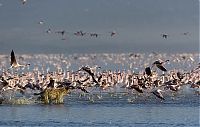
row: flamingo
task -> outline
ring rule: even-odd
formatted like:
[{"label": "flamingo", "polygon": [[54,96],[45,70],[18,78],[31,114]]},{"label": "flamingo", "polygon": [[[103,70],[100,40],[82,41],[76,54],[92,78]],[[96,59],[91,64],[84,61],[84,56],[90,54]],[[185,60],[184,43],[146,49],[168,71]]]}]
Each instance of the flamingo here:
[{"label": "flamingo", "polygon": [[11,64],[10,62],[11,67],[9,68],[15,68],[28,66],[31,64],[24,64],[26,65],[19,64],[16,60],[15,55],[13,49],[11,52]]},{"label": "flamingo", "polygon": [[158,89],[156,90],[155,90],[152,92],[154,95],[162,100],[166,100],[165,99],[162,94],[161,91],[163,90]]}]

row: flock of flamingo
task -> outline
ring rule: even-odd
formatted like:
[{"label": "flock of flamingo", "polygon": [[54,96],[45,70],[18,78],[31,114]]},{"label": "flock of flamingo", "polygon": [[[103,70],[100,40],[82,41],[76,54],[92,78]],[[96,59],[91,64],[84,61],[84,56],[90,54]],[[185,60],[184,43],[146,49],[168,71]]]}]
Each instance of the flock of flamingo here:
[{"label": "flock of flamingo", "polygon": [[[160,54],[155,52],[147,54],[137,53],[123,54],[125,53],[117,54],[109,54],[105,53],[97,54],[75,54],[66,56],[62,54],[51,54],[47,55],[43,54],[27,55],[23,55],[16,57],[14,52],[12,49],[10,59],[8,55],[0,55],[0,104],[2,104],[17,97],[32,98],[37,100],[39,93],[41,93],[48,89],[57,90],[55,89],[65,88],[69,89],[74,93],[86,97],[90,101],[94,102],[97,99],[103,99],[103,93],[112,93],[111,95],[117,93],[121,93],[126,96],[134,96],[151,97],[153,96],[160,101],[165,101],[167,96],[175,96],[184,89],[191,89],[198,95],[200,94],[199,90],[200,84],[200,71],[199,54],[192,53],[166,54]],[[62,40],[66,40],[65,35],[71,33],[75,36],[84,36],[97,37],[102,34],[94,32],[85,32],[81,30],[74,32],[68,32],[64,30],[54,31],[54,33],[62,35]],[[53,32],[52,28],[48,28],[45,32],[49,34]],[[116,30],[108,33],[112,37],[116,35]],[[165,39],[167,39],[169,35],[165,33],[160,35]],[[39,21],[38,24],[43,25],[46,21]],[[27,0],[21,0],[23,5],[27,3]],[[182,35],[187,35],[191,33],[186,32]],[[10,68],[8,66],[10,62]]]},{"label": "flock of flamingo", "polygon": [[170,96],[176,96],[176,93],[181,92],[186,87],[195,91],[195,94],[199,95],[200,79],[200,63],[198,63],[198,54],[175,54],[171,55],[153,53],[147,54],[132,53],[130,54],[84,54],[80,55],[76,54],[70,55],[66,57],[62,54],[58,55],[22,55],[16,59],[13,49],[11,52],[10,67],[7,66],[9,57],[6,55],[0,55],[0,62],[1,71],[0,80],[0,99],[2,104],[6,99],[8,100],[18,96],[22,97],[37,98],[40,93],[47,89],[51,89],[66,88],[71,89],[73,93],[83,95],[88,98],[89,101],[95,101],[94,96],[98,99],[103,99],[103,93],[122,93],[127,96],[142,96],[146,97],[153,96],[161,101],[166,101],[165,93],[170,93]]}]

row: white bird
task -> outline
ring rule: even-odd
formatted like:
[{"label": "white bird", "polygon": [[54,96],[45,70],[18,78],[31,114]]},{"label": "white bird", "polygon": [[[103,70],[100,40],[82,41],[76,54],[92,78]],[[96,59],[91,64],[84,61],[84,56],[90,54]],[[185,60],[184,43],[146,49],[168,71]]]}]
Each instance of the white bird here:
[{"label": "white bird", "polygon": [[38,24],[43,25],[44,24],[44,20],[43,22],[42,20],[38,22]]},{"label": "white bird", "polygon": [[156,90],[155,90],[152,92],[154,95],[162,100],[166,100],[165,99],[162,94],[161,91],[163,90],[158,89]]}]

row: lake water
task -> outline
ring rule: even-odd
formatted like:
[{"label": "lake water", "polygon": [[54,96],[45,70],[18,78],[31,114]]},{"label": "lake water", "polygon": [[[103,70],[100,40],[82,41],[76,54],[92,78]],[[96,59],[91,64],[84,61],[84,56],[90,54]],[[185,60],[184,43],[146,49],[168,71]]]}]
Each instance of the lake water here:
[{"label": "lake water", "polygon": [[176,127],[199,127],[199,95],[191,94],[184,95],[177,97],[172,98],[168,96],[164,102],[162,102],[153,96],[148,99],[144,100],[139,98],[132,101],[126,101],[131,97],[116,95],[111,97],[110,95],[103,95],[103,98],[99,100],[95,100],[94,102],[88,101],[86,96],[81,98],[76,95],[72,95],[65,97],[65,104],[55,105],[32,104],[30,105],[0,105],[0,126],[64,126],[78,127],[83,126],[85,127],[90,126],[97,126],[102,127],[106,126],[117,127],[128,127],[132,126],[151,127],[167,127],[171,126]]},{"label": "lake water", "polygon": [[[152,127],[200,127],[199,118],[199,95],[193,93],[195,92],[188,87],[173,97],[171,93],[163,95],[166,100],[162,102],[157,98],[151,94],[149,95],[127,95],[117,94],[111,95],[107,94],[103,94],[103,98],[99,99],[94,94],[94,101],[89,100],[88,96],[84,97],[79,97],[79,95],[73,93],[65,97],[64,104],[56,105],[46,105],[33,103],[28,105],[20,105],[4,104],[0,105],[0,126],[4,127],[17,126],[62,126],[81,127],[79,126],[88,127],[98,126],[101,127],[107,126],[116,127],[130,127],[134,126],[147,127],[145,126]],[[83,65],[99,65],[103,68],[101,70],[108,69],[114,70],[119,69],[121,70],[126,69],[134,70],[136,72],[144,69],[144,64],[147,63],[151,65],[153,61],[161,57],[158,56],[143,56],[140,58],[130,58],[129,55],[112,55],[106,54],[98,56],[96,54],[93,61],[89,58],[92,56],[77,57],[76,55],[69,57],[61,57],[55,56],[51,58],[51,56],[26,56],[25,63],[33,63],[30,68],[31,72],[35,64],[40,70],[43,66],[43,64],[47,66],[46,68],[50,68],[50,71],[54,71],[54,68],[58,65],[66,70],[78,70],[79,67]],[[181,62],[176,62],[175,57],[173,56],[163,55],[162,59],[170,59],[170,64],[165,65],[167,69],[172,70],[175,68],[180,68],[186,70],[191,70],[198,65],[199,56],[198,54],[193,56],[195,63],[193,60],[180,58]],[[9,64],[9,59],[6,57],[2,57],[3,65],[2,63],[3,68],[8,68]],[[61,62],[61,58],[66,61]]]}]

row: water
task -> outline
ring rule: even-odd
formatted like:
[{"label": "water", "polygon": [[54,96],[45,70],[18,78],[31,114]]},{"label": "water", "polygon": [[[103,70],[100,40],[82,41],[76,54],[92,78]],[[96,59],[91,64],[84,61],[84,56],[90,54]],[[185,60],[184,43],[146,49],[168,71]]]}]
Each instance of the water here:
[{"label": "water", "polygon": [[[194,90],[192,90],[188,87],[172,96],[172,93],[164,92],[165,101],[161,101],[150,93],[144,93],[140,95],[104,94],[102,99],[97,99],[96,95],[93,96],[94,102],[88,99],[88,96],[84,97],[79,97],[79,95],[73,93],[66,97],[65,96],[64,104],[56,105],[47,105],[31,103],[32,104],[18,105],[4,104],[0,105],[0,126],[6,127],[15,126],[61,126],[78,127],[82,126],[84,127],[91,126],[89,127],[97,126],[102,127],[106,126],[117,127],[128,127],[132,126],[149,127],[199,127],[199,95],[194,94]],[[143,55],[141,58],[130,58],[128,54],[124,55],[110,55],[106,54],[102,55],[97,54],[93,59],[89,58],[92,56],[70,56],[62,58],[66,61],[61,61],[60,57],[56,56],[52,57],[51,55],[45,56],[29,56],[25,57],[24,63],[32,63],[29,72],[36,66],[41,71],[43,66],[45,65],[44,69],[46,73],[46,68],[50,68],[50,71],[55,71],[58,66],[62,67],[65,71],[70,70],[78,70],[79,67],[83,65],[88,65],[92,66],[97,64],[101,66],[103,71],[105,69],[118,70],[130,69],[136,72],[144,69],[144,64],[147,63],[151,65],[153,61],[159,58],[158,56],[152,57]],[[174,55],[163,55],[162,59],[170,59],[170,64],[165,65],[169,71],[177,68],[189,71],[196,67],[198,64],[199,54],[193,56],[195,63],[189,59],[181,59],[181,55],[179,55],[181,62],[176,62]],[[8,68],[9,64],[9,59],[2,57],[0,61],[3,61],[1,68]],[[20,71],[26,71],[25,69]]]},{"label": "water", "polygon": [[72,95],[65,97],[65,104],[55,105],[32,104],[30,105],[0,105],[0,126],[64,126],[76,127],[85,126],[83,127],[92,126],[97,126],[101,127],[103,126],[122,127],[137,126],[146,127],[144,126],[153,127],[157,126],[160,127],[167,127],[171,126],[176,127],[199,127],[199,95],[189,94],[191,95],[185,95],[180,98],[176,97],[174,99],[168,98],[163,102],[153,97],[144,101],[139,100],[139,99],[132,102],[131,103],[127,101],[127,97],[120,97],[117,95],[114,97],[107,97],[110,95],[103,95],[102,99],[91,102],[86,99],[77,96],[72,94]]}]

